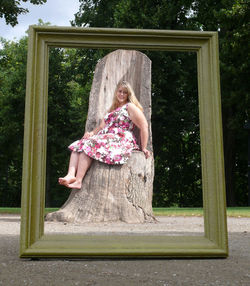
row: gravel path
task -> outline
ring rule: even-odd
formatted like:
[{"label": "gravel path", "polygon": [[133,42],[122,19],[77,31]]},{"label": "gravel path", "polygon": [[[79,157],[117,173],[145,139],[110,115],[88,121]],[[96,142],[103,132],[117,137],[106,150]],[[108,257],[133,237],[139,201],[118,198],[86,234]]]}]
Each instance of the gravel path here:
[{"label": "gravel path", "polygon": [[[174,286],[179,285],[196,286],[200,285],[237,286],[250,286],[250,218],[228,218],[229,244],[230,253],[228,259],[190,259],[124,260],[73,260],[45,259],[37,261],[26,259],[19,259],[19,240],[20,216],[14,215],[0,215],[0,285],[38,285],[58,286],[64,285],[69,286],[73,285],[108,286],[116,285],[121,286],[145,286]],[[203,217],[158,217],[159,223],[144,224],[106,223],[102,224],[98,223],[80,225],[49,222],[45,223],[45,233],[117,233],[147,233],[176,235],[185,233],[189,235],[203,235]]]}]

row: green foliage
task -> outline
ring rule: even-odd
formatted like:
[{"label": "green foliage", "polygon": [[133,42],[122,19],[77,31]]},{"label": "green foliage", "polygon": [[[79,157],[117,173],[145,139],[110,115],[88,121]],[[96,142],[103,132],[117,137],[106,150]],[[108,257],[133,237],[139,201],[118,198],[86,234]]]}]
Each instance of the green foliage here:
[{"label": "green foliage", "polygon": [[[99,0],[80,1],[80,9],[71,25],[78,26],[156,29],[195,30],[210,30],[219,32],[221,80],[221,88],[223,108],[224,143],[226,168],[227,196],[229,205],[247,205],[247,132],[243,128],[244,124],[249,118],[249,92],[248,88],[249,66],[249,29],[248,25],[249,13],[249,1],[243,0],[182,0],[178,1],[156,0],[113,0],[109,1]],[[155,162],[155,173],[153,205],[157,207],[176,206],[202,207],[202,188],[200,150],[196,55],[192,53],[143,51],[152,61],[152,125]],[[111,51],[99,49],[67,49],[51,48],[49,61],[48,136],[47,147],[46,206],[61,206],[68,195],[57,182],[58,177],[63,175],[67,170],[68,161],[66,149],[69,144],[83,135],[87,113],[88,99],[96,62]],[[0,147],[0,172],[2,179],[0,183],[0,206],[19,206],[21,185],[23,126],[27,46],[27,38],[25,37],[16,43],[1,40],[2,46],[0,50]],[[40,25],[45,24],[40,20]]]},{"label": "green foliage", "polygon": [[227,196],[228,206],[239,205],[245,205],[247,202],[247,133],[243,126],[249,120],[250,112],[250,98],[248,85],[250,56],[249,47],[249,43],[250,31],[249,27],[250,9],[250,2],[246,0],[241,1],[237,0],[220,0],[214,1],[200,0],[195,2],[194,8],[196,11],[193,21],[200,22],[202,29],[219,31],[220,58],[221,78],[221,87],[223,114],[224,138],[225,163]]},{"label": "green foliage", "polygon": [[[202,206],[199,128],[197,80],[196,54],[188,53],[158,52],[143,51],[152,61],[152,126],[155,163],[154,198],[153,202],[154,206],[170,206],[174,204],[181,206]],[[163,29],[198,29],[197,24],[188,20],[187,16],[190,12],[192,1],[154,1],[150,0],[140,1],[120,1],[113,1],[108,9],[106,1],[82,1],[80,9],[73,24],[79,26],[83,25],[124,28]]]},{"label": "green foliage", "polygon": [[112,27],[114,22],[113,14],[114,10],[114,9],[119,1],[120,0],[111,0],[107,1],[99,0],[79,0],[80,4],[79,11],[75,15],[75,20],[70,22],[74,26],[82,26],[103,27]]},{"label": "green foliage", "polygon": [[114,27],[138,28],[149,29],[178,29],[180,30],[189,28],[190,29],[196,29],[195,25],[191,26],[186,16],[190,13],[191,5],[193,1],[189,0],[169,1],[165,0],[161,1],[157,0],[148,0],[142,1],[138,0],[132,1],[123,0],[118,2],[114,12],[114,16],[115,22]]},{"label": "green foliage", "polygon": [[35,5],[39,5],[43,4],[47,2],[47,0],[20,0],[0,0],[0,17],[2,18],[4,17],[7,25],[8,24],[9,24],[14,27],[17,23],[18,25],[18,21],[17,19],[20,14],[25,14],[29,12],[30,11],[26,8],[24,8],[20,7],[22,1],[23,2],[30,2],[30,3]]},{"label": "green foliage", "polygon": [[22,161],[23,137],[24,106],[26,75],[27,38],[23,37],[18,43],[6,41],[1,38],[1,43],[4,47],[0,51],[0,123],[0,147],[1,151],[0,158],[0,172],[1,176],[0,187],[0,194],[1,198],[0,205],[4,206],[7,202],[9,206],[20,206],[21,185]]},{"label": "green foliage", "polygon": [[62,186],[58,186],[58,177],[62,176],[67,172],[68,162],[67,146],[74,141],[82,137],[84,133],[84,128],[87,116],[88,106],[88,99],[90,91],[92,79],[91,75],[83,79],[83,73],[79,73],[79,68],[82,64],[82,59],[78,54],[79,50],[73,49],[64,49],[55,48],[50,49],[49,60],[50,58],[49,68],[48,110],[47,145],[47,154],[46,197],[46,206],[59,206],[66,200],[68,193],[62,191]]},{"label": "green foliage", "polygon": [[[47,150],[46,205],[61,205],[67,197],[67,193],[62,194],[62,188],[58,186],[57,178],[67,171],[68,160],[66,151],[69,144],[83,135],[88,106],[88,98],[90,90],[92,78],[91,72],[83,81],[83,74],[78,72],[78,67],[81,63],[82,59],[76,55],[78,51],[74,49],[50,49],[48,107]],[[0,131],[0,147],[3,151],[0,155],[0,167],[2,179],[0,183],[0,195],[1,197],[0,206],[20,206],[22,166],[23,132],[26,73],[27,41],[27,36],[16,43],[2,40],[3,47],[0,51],[0,118],[1,122]]]},{"label": "green foliage", "polygon": [[[219,35],[223,113],[225,163],[227,192],[228,205],[243,205],[247,204],[247,132],[242,128],[249,117],[249,92],[247,83],[249,75],[249,4],[249,0],[182,0],[178,1],[156,0],[113,0],[112,3],[103,0],[87,1],[82,0],[79,11],[72,24],[76,26],[111,27],[123,28],[207,30],[218,31]],[[156,157],[154,192],[154,206],[168,206],[174,203],[183,206],[195,206],[202,205],[199,136],[199,129],[197,105],[196,65],[192,56],[172,53],[146,52],[152,61],[152,119],[155,159]]]},{"label": "green foliage", "polygon": [[201,183],[201,175],[199,127],[198,102],[196,59],[195,54],[177,53],[161,53],[155,52],[148,55],[152,61],[152,126],[155,162],[154,199],[154,206],[172,206],[174,203],[180,206],[198,206],[202,205]]}]

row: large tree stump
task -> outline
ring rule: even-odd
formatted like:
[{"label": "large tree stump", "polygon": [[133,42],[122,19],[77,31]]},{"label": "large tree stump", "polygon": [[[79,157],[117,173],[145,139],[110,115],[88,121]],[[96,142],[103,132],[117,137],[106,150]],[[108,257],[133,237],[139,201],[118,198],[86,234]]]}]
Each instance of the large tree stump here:
[{"label": "large tree stump", "polygon": [[[75,222],[79,223],[92,222],[123,221],[129,223],[137,223],[150,222],[155,220],[152,210],[153,178],[154,176],[154,163],[153,154],[150,158],[146,159],[143,153],[139,151],[134,151],[126,164],[122,165],[108,165],[94,160],[84,179],[81,190],[72,190],[70,196],[61,209],[46,216],[46,220],[52,221]],[[118,50],[107,55],[97,64],[90,94],[88,117],[85,129],[88,131],[93,130],[99,123],[106,113],[112,102],[115,88],[117,84],[120,80],[127,80],[132,86],[138,99],[143,106],[145,115],[149,125],[149,139],[147,148],[152,152],[151,111],[151,62],[149,58],[141,52],[125,50]],[[137,129],[136,136],[139,142],[139,133]]]}]

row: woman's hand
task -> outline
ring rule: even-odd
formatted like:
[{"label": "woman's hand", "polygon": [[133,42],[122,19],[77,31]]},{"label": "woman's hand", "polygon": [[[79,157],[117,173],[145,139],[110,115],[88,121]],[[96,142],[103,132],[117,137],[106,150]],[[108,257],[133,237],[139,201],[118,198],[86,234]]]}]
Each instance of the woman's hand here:
[{"label": "woman's hand", "polygon": [[83,139],[87,139],[97,134],[98,134],[99,131],[105,127],[105,123],[104,119],[102,119],[100,125],[92,131],[90,132],[86,132],[83,136],[81,140]]},{"label": "woman's hand", "polygon": [[94,134],[94,132],[92,131],[90,132],[86,132],[82,138],[83,139],[87,139],[93,136]]},{"label": "woman's hand", "polygon": [[142,150],[142,151],[144,154],[146,158],[146,159],[150,157],[151,155],[150,151],[145,148],[143,149]]}]

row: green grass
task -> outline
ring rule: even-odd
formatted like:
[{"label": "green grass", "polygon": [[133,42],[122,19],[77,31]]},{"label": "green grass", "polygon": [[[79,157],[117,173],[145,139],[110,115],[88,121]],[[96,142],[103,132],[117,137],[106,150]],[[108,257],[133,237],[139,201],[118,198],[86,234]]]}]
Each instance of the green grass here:
[{"label": "green grass", "polygon": [[[21,214],[21,208],[0,208],[0,214]],[[52,212],[58,210],[58,208],[46,208],[45,211],[46,214],[50,212]]]},{"label": "green grass", "polygon": [[172,207],[168,208],[153,208],[153,211],[154,215],[159,216],[202,216],[203,214],[203,212],[202,208],[185,208]]},{"label": "green grass", "polygon": [[250,217],[250,207],[229,207],[231,208],[227,208],[227,215],[233,217]]},{"label": "green grass", "polygon": [[[180,208],[173,207],[169,208],[153,208],[154,215],[159,216],[203,216],[203,209],[201,208]],[[250,217],[250,207],[228,207],[227,210],[227,216],[230,217]]]},{"label": "green grass", "polygon": [[[154,215],[159,216],[202,216],[203,214],[203,209],[201,208],[182,208],[172,207],[170,208],[153,208]],[[227,208],[227,216],[230,217],[250,217],[250,207],[231,207]],[[22,209],[18,208],[0,208],[0,214],[20,214]],[[44,213],[52,212],[58,210],[58,208],[46,208]]]},{"label": "green grass", "polygon": [[0,214],[20,214],[21,209],[19,208],[0,208]]}]

